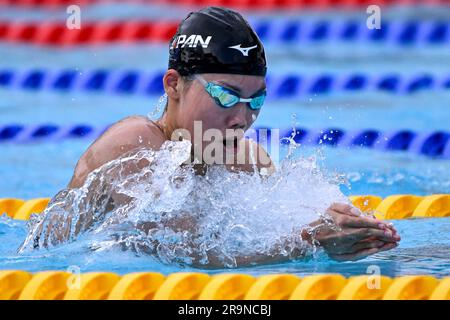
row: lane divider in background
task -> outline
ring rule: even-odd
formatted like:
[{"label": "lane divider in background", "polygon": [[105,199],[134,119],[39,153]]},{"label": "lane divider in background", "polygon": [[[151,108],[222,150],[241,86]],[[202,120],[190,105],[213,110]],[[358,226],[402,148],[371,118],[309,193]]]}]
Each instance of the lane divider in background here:
[{"label": "lane divider in background", "polygon": [[[214,5],[230,7],[241,9],[261,10],[284,9],[306,8],[323,9],[329,9],[334,7],[353,8],[364,6],[366,7],[373,4],[382,5],[448,5],[447,0],[275,0],[215,0]],[[67,6],[72,4],[83,5],[89,5],[107,3],[116,3],[120,0],[27,0],[0,0],[0,5],[41,6],[47,6],[51,7],[58,6]],[[131,4],[133,3],[137,4],[142,3],[154,4],[157,3],[171,5],[199,6],[203,7],[211,4],[211,0],[155,0],[151,1],[147,0],[129,0],[124,2]]]},{"label": "lane divider in background", "polygon": [[[215,4],[240,8],[251,9],[259,9],[268,10],[280,8],[290,9],[309,7],[320,9],[327,9],[343,7],[342,9],[348,8],[352,8],[356,9],[362,6],[366,7],[373,4],[380,5],[448,5],[447,0],[215,0]],[[211,4],[211,0],[155,0],[159,2],[170,4],[178,4],[202,6],[206,6]]]},{"label": "lane divider in background", "polygon": [[350,196],[349,199],[356,207],[360,208],[363,212],[372,213],[379,219],[386,219],[390,220],[395,219],[418,218],[431,217],[450,217],[450,194],[437,194],[425,196],[419,196],[406,194],[404,195],[393,195],[383,198],[376,196],[367,195],[361,196]]},{"label": "lane divider in background", "polygon": [[[420,91],[433,90],[450,90],[450,74],[435,74],[423,73],[408,75],[392,73],[382,74],[368,74],[355,72],[350,74],[333,74],[329,73],[306,75],[296,73],[281,75],[269,74],[266,78],[269,99],[285,99],[300,98],[313,95],[324,95],[337,92],[345,92],[352,93],[364,91],[380,91],[392,94],[412,94]],[[0,69],[0,89],[22,89],[31,91],[52,90],[63,92],[82,91],[96,93],[103,93],[157,95],[164,94],[162,80],[165,70],[149,73],[141,72],[134,70],[108,70],[104,69],[80,70],[63,69],[59,70],[33,69],[18,70],[10,69]]]},{"label": "lane divider in background", "polygon": [[407,46],[417,44],[428,44],[432,45],[443,44],[450,42],[450,26],[447,22],[433,21],[422,22],[420,21],[389,21],[383,20],[381,29],[368,29],[365,20],[361,21],[351,20],[324,20],[310,21],[288,20],[278,21],[273,20],[255,20],[252,25],[263,43],[275,42],[273,43],[299,44],[307,42],[343,41],[353,44],[357,42],[369,42],[375,44]]},{"label": "lane divider in background", "polygon": [[[0,0],[0,5],[19,6],[36,6],[36,7],[40,6],[49,7],[64,6],[68,6],[72,4],[81,5],[86,5],[99,3],[104,2],[109,2],[104,0]],[[110,3],[114,1],[109,1]]]},{"label": "lane divider in background", "polygon": [[99,127],[83,124],[61,126],[53,124],[30,125],[14,124],[0,125],[0,143],[5,142],[10,142],[23,143],[27,142],[58,141],[65,139],[76,138],[85,138],[94,139],[101,135],[110,126]]},{"label": "lane divider in background", "polygon": [[[413,20],[399,21],[389,21],[383,20],[382,29],[368,29],[365,20],[313,20],[285,19],[281,20],[271,19],[250,19],[250,23],[260,38],[265,43],[287,44],[316,43],[330,41],[342,41],[352,43],[359,42],[407,46],[416,44],[443,45],[450,43],[450,24],[445,21],[417,21]],[[0,21],[0,41],[19,43],[23,42],[44,45],[71,46],[76,45],[91,45],[118,42],[128,45],[138,42],[158,42],[168,43],[176,31],[179,21],[162,21],[118,21],[84,22],[82,29],[68,29],[63,22],[26,22]]]},{"label": "lane divider in background", "polygon": [[94,22],[83,22],[82,29],[68,29],[65,24],[65,21],[59,22],[18,22],[0,21],[0,40],[9,42],[18,43],[22,42],[39,44],[40,45],[54,45],[65,46],[78,45],[97,44],[113,42],[121,42],[125,44],[129,44],[137,42],[166,42],[168,47],[170,38],[176,33],[178,22],[170,21],[116,21]]},{"label": "lane divider in background", "polygon": [[36,213],[42,213],[47,206],[51,198],[38,198],[27,200],[18,199],[14,198],[0,198],[0,214],[6,213],[10,217],[19,220],[29,220],[31,214]]},{"label": "lane divider in background", "polygon": [[[432,158],[439,158],[450,159],[450,132],[443,131],[425,132],[415,132],[407,129],[401,130],[382,131],[374,129],[345,130],[337,128],[315,129],[295,128],[295,134],[292,139],[297,143],[305,145],[315,145],[350,148],[351,147],[357,147],[368,148],[383,151],[406,151],[415,154],[423,155]],[[281,143],[286,144],[290,142],[285,138],[288,138],[294,134],[294,129],[287,129],[280,132]],[[256,136],[253,140],[262,141],[266,137],[259,137],[264,133],[263,128],[256,128]],[[269,142],[271,135],[271,129],[267,127],[267,135]]]},{"label": "lane divider in background", "polygon": [[122,276],[111,272],[89,272],[78,275],[63,271],[45,271],[34,273],[18,270],[0,270],[0,300],[194,300],[450,300],[450,276],[441,279],[426,275],[411,275],[392,278],[385,276],[376,279],[378,286],[374,285],[374,276],[363,275],[346,278],[338,274],[319,274],[302,277],[291,274],[269,274],[256,277],[247,274],[233,273],[224,273],[213,275],[197,272],[177,272],[166,276],[157,272],[143,272],[129,273]]},{"label": "lane divider in background", "polygon": [[[437,194],[425,196],[407,195],[393,195],[383,198],[371,195],[351,196],[349,198],[353,205],[361,209],[362,212],[374,214],[377,218],[390,220],[411,218],[450,217],[450,194]],[[6,213],[9,217],[19,220],[28,220],[32,213],[39,213],[43,212],[51,198],[38,198],[29,200],[25,200],[13,198],[0,198],[0,215]]]},{"label": "lane divider in background", "polygon": [[[356,147],[369,148],[384,151],[407,151],[414,154],[423,155],[432,158],[450,159],[450,132],[443,131],[425,132],[415,132],[411,130],[399,130],[383,132],[374,129],[345,130],[336,128],[320,129],[296,128],[283,129],[279,131],[280,144],[287,144],[293,134],[292,140],[303,145],[313,145],[349,148]],[[49,123],[37,125],[7,124],[0,124],[0,143],[56,142],[61,140],[74,138],[79,139],[95,139],[107,130],[109,126],[96,127],[86,124],[65,125],[61,126]],[[271,128],[257,127],[253,130],[249,129],[246,134],[247,137],[259,142],[270,141],[274,135]]]}]

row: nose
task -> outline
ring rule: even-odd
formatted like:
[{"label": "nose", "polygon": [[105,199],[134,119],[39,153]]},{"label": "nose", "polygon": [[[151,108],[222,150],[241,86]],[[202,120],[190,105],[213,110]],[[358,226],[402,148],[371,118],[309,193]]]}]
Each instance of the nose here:
[{"label": "nose", "polygon": [[248,108],[245,103],[240,102],[231,108],[231,112],[227,120],[227,128],[234,129],[241,129],[245,130],[247,127],[248,123],[247,118]]}]

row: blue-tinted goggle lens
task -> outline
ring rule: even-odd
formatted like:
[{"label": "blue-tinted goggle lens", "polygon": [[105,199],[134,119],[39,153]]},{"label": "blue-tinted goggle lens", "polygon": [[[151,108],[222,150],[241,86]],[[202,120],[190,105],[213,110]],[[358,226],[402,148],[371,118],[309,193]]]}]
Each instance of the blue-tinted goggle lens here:
[{"label": "blue-tinted goggle lens", "polygon": [[265,99],[266,95],[266,91],[265,90],[254,97],[253,97],[250,103],[249,104],[251,109],[255,110],[259,109],[263,106]]},{"label": "blue-tinted goggle lens", "polygon": [[[231,90],[216,84],[209,82],[205,86],[206,90],[219,106],[226,108],[230,108],[238,103],[242,100],[248,100],[246,99],[242,99],[238,94]],[[261,108],[264,103],[267,91],[263,90],[252,97],[250,101],[246,101],[252,110],[257,110]]]}]

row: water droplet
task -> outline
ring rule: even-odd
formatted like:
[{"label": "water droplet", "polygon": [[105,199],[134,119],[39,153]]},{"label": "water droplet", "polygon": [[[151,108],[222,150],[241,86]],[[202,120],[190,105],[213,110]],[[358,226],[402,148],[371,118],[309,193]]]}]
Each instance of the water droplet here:
[{"label": "water droplet", "polygon": [[164,111],[167,101],[168,97],[166,93],[164,93],[158,100],[158,101],[155,106],[155,107],[152,111],[147,114],[147,116],[150,120],[154,120],[159,119]]}]

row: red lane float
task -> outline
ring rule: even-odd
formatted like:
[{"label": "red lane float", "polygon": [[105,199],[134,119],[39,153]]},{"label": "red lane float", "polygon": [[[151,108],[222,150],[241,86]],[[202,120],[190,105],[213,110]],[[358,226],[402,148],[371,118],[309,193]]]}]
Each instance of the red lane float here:
[{"label": "red lane float", "polygon": [[164,3],[174,3],[186,5],[199,6],[215,5],[233,7],[253,9],[268,9],[306,7],[318,8],[341,7],[352,7],[367,6],[375,4],[378,5],[449,5],[448,0],[156,0],[157,2]]},{"label": "red lane float", "polygon": [[[381,5],[449,5],[449,0],[128,0],[127,3],[139,3],[152,4],[157,3],[171,5],[207,6],[212,5],[251,9],[266,9],[311,7],[316,8],[341,7],[351,7],[366,6],[374,4]],[[0,5],[42,6],[66,6],[74,4],[79,5],[85,5],[101,3],[121,3],[117,0],[28,0],[0,0]]]},{"label": "red lane float", "polygon": [[81,29],[67,29],[64,22],[25,23],[21,22],[4,23],[0,22],[0,41],[15,42],[29,42],[44,45],[56,45],[65,46],[85,44],[97,44],[113,42],[137,42],[141,41],[150,42],[168,42],[175,33],[179,22],[168,22],[160,21],[156,22],[122,21],[106,22],[84,23]]},{"label": "red lane float", "polygon": [[73,4],[78,5],[84,5],[97,3],[102,1],[96,0],[0,0],[0,5],[4,5],[25,6],[44,6],[49,7],[64,6],[68,6]]}]

